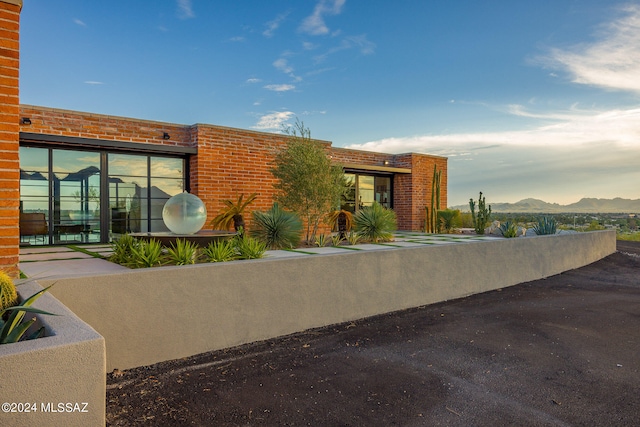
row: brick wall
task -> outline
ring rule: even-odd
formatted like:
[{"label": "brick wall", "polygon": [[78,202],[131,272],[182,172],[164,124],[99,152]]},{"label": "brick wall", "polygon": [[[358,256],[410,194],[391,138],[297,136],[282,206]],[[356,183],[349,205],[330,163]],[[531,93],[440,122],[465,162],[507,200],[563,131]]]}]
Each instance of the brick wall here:
[{"label": "brick wall", "polygon": [[18,276],[19,244],[19,106],[19,29],[21,1],[4,1],[0,0],[0,268],[14,278]]},{"label": "brick wall", "polygon": [[[209,221],[219,212],[225,199],[235,200],[242,194],[258,193],[258,197],[248,210],[245,220],[250,230],[251,210],[268,210],[273,202],[275,181],[270,171],[275,153],[285,147],[288,137],[284,135],[202,124],[183,125],[149,121],[26,105],[21,105],[20,116],[31,118],[31,125],[22,125],[21,131],[25,132],[141,143],[171,145],[198,148],[198,153],[190,158],[190,191],[200,197],[206,204]],[[437,164],[439,170],[443,170],[441,197],[441,206],[446,206],[447,197],[446,190],[446,158],[415,153],[396,155],[333,147],[326,141],[318,141],[325,145],[328,153],[335,162],[379,167],[388,162],[386,166],[412,169],[412,174],[396,174],[394,180],[394,208],[398,215],[400,229],[420,230],[424,223],[424,207],[430,200],[433,165]],[[171,136],[171,140],[164,140],[161,135],[167,131]]]}]

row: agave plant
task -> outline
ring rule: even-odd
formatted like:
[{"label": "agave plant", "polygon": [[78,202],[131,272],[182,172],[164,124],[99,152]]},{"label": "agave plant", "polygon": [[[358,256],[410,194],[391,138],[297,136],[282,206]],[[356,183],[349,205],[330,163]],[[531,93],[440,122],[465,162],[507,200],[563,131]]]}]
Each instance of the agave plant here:
[{"label": "agave plant", "polygon": [[301,221],[295,213],[282,210],[277,203],[274,203],[271,209],[266,212],[253,212],[253,227],[251,235],[257,239],[263,242],[271,249],[293,248],[299,244],[303,227]]},{"label": "agave plant", "polygon": [[510,221],[506,221],[500,225],[499,229],[503,237],[508,238],[512,238],[517,237],[518,229],[518,225]]},{"label": "agave plant", "polygon": [[263,257],[267,247],[265,243],[259,240],[243,235],[245,236],[239,236],[236,238],[234,240],[238,254],[238,259],[258,259]]},{"label": "agave plant", "polygon": [[548,216],[544,216],[538,219],[538,224],[534,225],[533,230],[537,235],[549,235],[556,234],[556,222],[554,217]]},{"label": "agave plant", "polygon": [[234,241],[228,240],[220,240],[209,243],[207,247],[203,249],[203,253],[206,258],[209,262],[224,262],[233,260],[237,257],[236,246]]},{"label": "agave plant", "polygon": [[321,235],[316,235],[315,241],[315,245],[319,247],[323,247],[326,246],[327,240],[327,236],[324,234],[319,234]]},{"label": "agave plant", "polygon": [[172,243],[170,248],[167,251],[167,256],[172,263],[176,265],[184,265],[195,264],[198,253],[198,245],[185,239],[176,239],[175,243]]},{"label": "agave plant", "polygon": [[111,245],[113,252],[109,259],[112,262],[125,265],[132,259],[133,253],[133,249],[138,247],[140,243],[137,239],[132,236],[127,234],[121,236],[118,240],[114,241]]},{"label": "agave plant", "polygon": [[[337,234],[336,234],[331,237],[332,245],[332,246],[336,247],[339,246],[344,239],[340,232]],[[355,234],[354,232],[353,234]]]},{"label": "agave plant", "polygon": [[35,323],[36,319],[33,318],[27,321],[23,322],[26,312],[34,313],[38,314],[55,315],[55,314],[31,307],[32,304],[53,285],[52,285],[32,295],[19,305],[10,307],[0,310],[0,344],[14,343],[23,340],[28,340],[41,337],[44,333],[44,326],[26,337],[25,334],[30,327]]},{"label": "agave plant", "polygon": [[362,238],[373,242],[386,241],[390,241],[393,237],[392,232],[397,229],[397,222],[395,213],[393,210],[385,208],[376,202],[370,206],[358,211],[354,218],[356,229],[358,233]]},{"label": "agave plant", "polygon": [[157,266],[162,264],[162,245],[155,238],[148,241],[143,241],[136,247],[132,248],[132,256],[131,261],[127,264],[135,268],[144,268]]},{"label": "agave plant", "polygon": [[250,204],[256,199],[257,195],[256,193],[252,193],[244,200],[244,194],[241,194],[236,202],[229,200],[222,200],[222,202],[225,206],[216,217],[211,220],[210,225],[215,229],[229,230],[232,224],[236,232],[240,232],[245,226],[243,215],[246,208]]},{"label": "agave plant", "polygon": [[351,245],[355,245],[360,241],[361,237],[359,234],[352,231],[348,233],[348,234],[346,237],[347,242]]}]

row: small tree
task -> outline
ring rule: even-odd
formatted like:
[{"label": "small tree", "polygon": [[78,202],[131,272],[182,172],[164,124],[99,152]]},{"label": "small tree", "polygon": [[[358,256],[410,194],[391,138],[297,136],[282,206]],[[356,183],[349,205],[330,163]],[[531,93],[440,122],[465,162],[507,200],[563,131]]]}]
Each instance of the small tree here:
[{"label": "small tree", "polygon": [[320,219],[331,210],[344,192],[344,174],[341,166],[332,163],[321,143],[311,139],[310,130],[304,127],[304,123],[298,120],[292,128],[286,128],[285,132],[290,136],[286,148],[276,154],[273,167],[271,171],[278,181],[274,186],[277,191],[276,201],[286,208],[297,212],[301,217],[306,219],[306,238],[307,242],[314,240],[317,232]]}]

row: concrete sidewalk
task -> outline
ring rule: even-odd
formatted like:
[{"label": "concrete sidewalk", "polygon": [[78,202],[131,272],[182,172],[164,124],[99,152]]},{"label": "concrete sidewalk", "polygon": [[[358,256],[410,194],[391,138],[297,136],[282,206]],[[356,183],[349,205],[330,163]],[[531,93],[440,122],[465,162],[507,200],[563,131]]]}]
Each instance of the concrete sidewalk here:
[{"label": "concrete sidewalk", "polygon": [[[127,268],[105,260],[112,252],[111,245],[93,245],[45,246],[21,247],[19,268],[28,278],[56,278],[95,274],[96,275],[127,270]],[[306,256],[317,254],[347,253],[354,250],[380,250],[414,246],[471,243],[475,243],[498,238],[489,236],[461,235],[435,235],[413,232],[395,232],[393,242],[377,244],[360,244],[351,246],[331,247],[333,246],[303,248],[291,250],[270,250],[265,253],[265,258],[282,258]]]}]

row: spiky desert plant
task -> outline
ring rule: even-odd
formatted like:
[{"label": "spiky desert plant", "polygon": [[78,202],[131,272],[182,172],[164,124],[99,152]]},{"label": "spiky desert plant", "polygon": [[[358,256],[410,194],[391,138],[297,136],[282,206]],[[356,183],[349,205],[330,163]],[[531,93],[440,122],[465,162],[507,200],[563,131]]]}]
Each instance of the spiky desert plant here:
[{"label": "spiky desert plant", "polygon": [[555,218],[548,216],[544,216],[538,219],[538,224],[534,225],[533,230],[536,235],[549,235],[556,234],[557,229],[556,224]]},{"label": "spiky desert plant", "polygon": [[438,222],[437,213],[440,209],[440,193],[441,171],[437,171],[437,165],[434,165],[434,170],[432,180],[431,202],[429,206],[425,207],[426,214],[425,225],[425,233],[434,233],[438,231]]},{"label": "spiky desert plant", "polygon": [[342,235],[339,233],[334,235],[331,238],[332,246],[336,247],[339,246],[344,239]]},{"label": "spiky desert plant", "polygon": [[455,233],[460,225],[460,211],[458,210],[446,209],[438,211],[437,215],[439,220],[439,231],[446,233]]},{"label": "spiky desert plant", "polygon": [[347,242],[351,245],[355,245],[361,240],[361,236],[359,234],[352,231],[346,236],[346,238]]},{"label": "spiky desert plant", "polygon": [[[44,335],[44,326],[33,333],[25,337],[24,333],[36,322],[36,317],[24,322],[22,322],[27,312],[36,314],[55,315],[55,314],[31,307],[34,302],[52,286],[52,285],[32,295],[26,299],[19,305],[10,307],[0,310],[0,344],[15,343],[24,339],[27,340],[38,338]],[[4,321],[6,313],[11,313],[8,316]]]},{"label": "spiky desert plant", "polygon": [[473,223],[476,234],[484,235],[485,229],[490,222],[491,214],[491,206],[486,207],[485,200],[486,199],[482,196],[482,192],[479,192],[479,198],[477,204],[477,214],[475,210],[476,206],[476,202],[472,199],[470,199],[469,204],[473,221]]},{"label": "spiky desert plant", "polygon": [[318,234],[320,235],[316,235],[315,244],[315,245],[319,247],[323,247],[326,246],[327,240],[327,236],[324,234]]},{"label": "spiky desert plant", "polygon": [[344,218],[345,223],[344,226],[346,232],[350,231],[353,226],[353,214],[350,212],[342,209],[340,210],[335,210],[327,214],[325,221],[331,227],[332,231],[339,231],[339,225],[338,221],[340,217]]},{"label": "spiky desert plant", "polygon": [[499,228],[501,233],[503,237],[508,238],[512,238],[517,237],[518,229],[518,228],[517,224],[510,221],[505,221],[507,222],[502,223]]},{"label": "spiky desert plant", "polygon": [[141,241],[139,245],[133,249],[132,260],[127,264],[135,268],[145,268],[157,266],[162,264],[162,245],[155,238],[148,241]]},{"label": "spiky desert plant", "polygon": [[9,307],[14,306],[17,301],[18,297],[17,292],[15,285],[13,281],[5,272],[0,270],[0,310],[3,310]]},{"label": "spiky desert plant", "polygon": [[256,259],[263,258],[264,254],[266,251],[267,247],[265,243],[261,241],[254,238],[244,235],[238,236],[234,239],[235,246],[238,254],[238,259]]},{"label": "spiky desert plant", "polygon": [[133,253],[133,248],[139,246],[140,242],[134,237],[128,234],[126,234],[121,236],[118,240],[114,241],[111,245],[113,252],[111,256],[109,257],[109,261],[119,264],[127,264],[132,259]]},{"label": "spiky desert plant", "polygon": [[278,203],[274,203],[271,209],[265,212],[256,211],[252,213],[253,221],[253,228],[251,236],[265,243],[271,249],[293,248],[299,245],[303,226],[297,214],[281,209]]},{"label": "spiky desert plant", "polygon": [[210,243],[207,247],[203,249],[203,254],[209,262],[224,262],[234,260],[237,256],[236,248],[234,242],[230,240],[218,240]]},{"label": "spiky desert plant", "polygon": [[185,239],[176,239],[167,250],[167,255],[171,263],[178,265],[184,265],[195,264],[198,253],[198,245]]},{"label": "spiky desert plant", "polygon": [[210,221],[210,225],[215,229],[229,230],[232,224],[236,232],[240,232],[240,228],[244,229],[245,227],[243,215],[247,207],[256,199],[257,195],[256,193],[252,193],[244,200],[244,194],[241,194],[235,202],[231,200],[222,200],[222,202],[225,206],[219,213],[219,214]]},{"label": "spiky desert plant", "polygon": [[390,241],[393,237],[392,232],[397,229],[397,221],[395,211],[385,208],[375,201],[371,206],[363,208],[357,212],[354,218],[355,228],[358,233],[363,239],[374,242],[385,241]]}]

